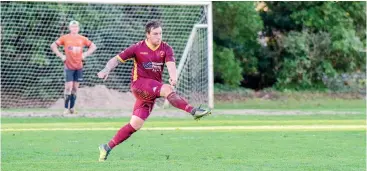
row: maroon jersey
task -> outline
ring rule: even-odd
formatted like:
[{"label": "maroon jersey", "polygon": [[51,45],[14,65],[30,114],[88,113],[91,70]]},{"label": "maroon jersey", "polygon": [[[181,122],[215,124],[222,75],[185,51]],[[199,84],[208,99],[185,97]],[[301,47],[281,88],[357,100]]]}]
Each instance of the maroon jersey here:
[{"label": "maroon jersey", "polygon": [[154,49],[150,46],[146,40],[143,40],[129,47],[116,56],[122,63],[129,59],[134,59],[134,65],[132,71],[132,81],[135,81],[140,78],[144,78],[153,79],[162,82],[162,75],[165,62],[175,62],[173,50],[167,43],[163,42],[157,47]]}]

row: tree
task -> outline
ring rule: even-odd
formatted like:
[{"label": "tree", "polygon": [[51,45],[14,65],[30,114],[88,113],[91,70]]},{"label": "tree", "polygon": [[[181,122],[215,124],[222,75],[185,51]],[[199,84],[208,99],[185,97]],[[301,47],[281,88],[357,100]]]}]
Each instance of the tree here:
[{"label": "tree", "polygon": [[262,11],[261,15],[264,21],[264,31],[269,38],[268,45],[264,50],[269,53],[262,55],[269,56],[271,65],[270,69],[265,70],[266,74],[274,76],[277,80],[277,87],[282,88],[289,86],[295,86],[299,88],[304,88],[311,87],[320,82],[323,75],[334,75],[338,73],[353,72],[366,69],[365,64],[365,56],[366,36],[365,31],[366,15],[365,8],[366,2],[266,2],[269,11]]},{"label": "tree", "polygon": [[[258,63],[256,55],[260,46],[257,40],[258,33],[263,28],[263,24],[259,15],[255,9],[256,5],[254,2],[213,2],[213,16],[214,26],[213,30],[214,32],[214,41],[216,45],[214,49],[214,54],[216,54],[214,63],[215,67],[215,76],[226,84],[237,86],[241,83],[244,74],[257,74],[257,67]],[[238,69],[238,71],[234,73],[233,69]]]}]

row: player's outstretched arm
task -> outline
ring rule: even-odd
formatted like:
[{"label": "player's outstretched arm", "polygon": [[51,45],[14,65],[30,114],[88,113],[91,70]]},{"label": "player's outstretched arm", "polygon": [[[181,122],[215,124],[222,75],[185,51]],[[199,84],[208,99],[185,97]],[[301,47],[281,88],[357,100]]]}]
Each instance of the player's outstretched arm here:
[{"label": "player's outstretched arm", "polygon": [[104,69],[102,70],[97,74],[99,78],[106,80],[108,76],[108,75],[110,72],[111,71],[119,65],[119,63],[122,63],[115,57],[114,57],[110,59],[107,63]]},{"label": "player's outstretched arm", "polygon": [[177,82],[177,71],[175,62],[166,62],[166,64],[170,78],[169,81],[171,86],[175,86]]},{"label": "player's outstretched arm", "polygon": [[121,63],[123,63],[127,60],[134,57],[135,55],[134,50],[135,52],[136,45],[137,44],[133,45],[132,45],[123,51],[119,54],[109,60],[106,65],[104,69],[102,70],[97,74],[99,78],[101,78],[105,80],[107,79],[109,73],[116,67]]},{"label": "player's outstretched arm", "polygon": [[50,47],[51,47],[51,50],[64,62],[66,59],[65,55],[62,54],[58,49],[58,45],[54,42],[53,42]]},{"label": "player's outstretched arm", "polygon": [[83,60],[88,56],[89,56],[97,49],[96,45],[92,42],[87,51],[83,53]]}]

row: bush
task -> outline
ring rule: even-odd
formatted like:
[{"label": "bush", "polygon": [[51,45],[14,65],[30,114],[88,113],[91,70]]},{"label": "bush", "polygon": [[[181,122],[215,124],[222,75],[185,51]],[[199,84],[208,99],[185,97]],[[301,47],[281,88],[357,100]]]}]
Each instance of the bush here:
[{"label": "bush", "polygon": [[214,66],[215,76],[220,78],[223,80],[224,84],[226,84],[233,87],[237,87],[243,79],[242,74],[241,76],[242,70],[241,66],[240,68],[240,63],[235,57],[232,49],[227,48],[223,47],[215,46],[214,49],[215,53],[214,54],[214,59],[216,64]]},{"label": "bush", "polygon": [[355,93],[366,94],[366,74],[364,73],[355,73],[351,74],[343,73],[344,74],[339,74],[332,77],[330,77],[326,75],[324,75],[322,79],[324,83],[327,87],[330,90],[334,92],[342,92],[340,93],[348,92]]}]

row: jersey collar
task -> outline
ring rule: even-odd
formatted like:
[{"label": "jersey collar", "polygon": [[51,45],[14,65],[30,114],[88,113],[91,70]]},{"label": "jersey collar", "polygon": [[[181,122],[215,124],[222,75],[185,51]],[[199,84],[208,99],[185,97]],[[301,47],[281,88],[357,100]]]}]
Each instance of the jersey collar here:
[{"label": "jersey collar", "polygon": [[160,43],[159,45],[155,47],[146,40],[148,39],[145,39],[145,43],[149,49],[151,49],[153,51],[157,50],[160,46]]}]

